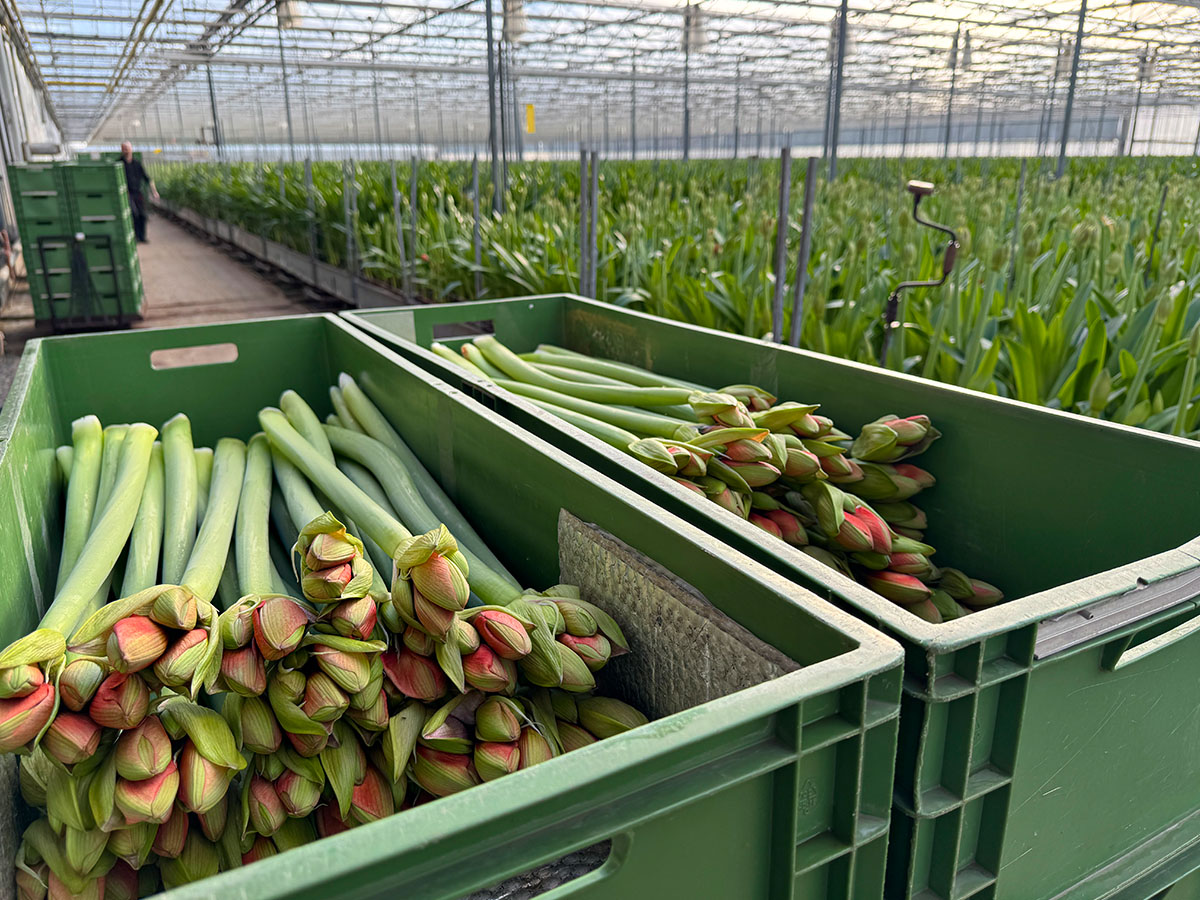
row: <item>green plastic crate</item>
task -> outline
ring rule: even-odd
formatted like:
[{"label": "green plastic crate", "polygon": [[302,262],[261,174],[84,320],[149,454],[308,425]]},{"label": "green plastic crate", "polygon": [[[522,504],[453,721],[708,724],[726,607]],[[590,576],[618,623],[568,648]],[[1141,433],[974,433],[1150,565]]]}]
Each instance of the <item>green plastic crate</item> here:
[{"label": "green plastic crate", "polygon": [[[347,312],[349,320],[514,421],[737,549],[834,600],[901,641],[907,652],[887,897],[1025,899],[1060,897],[1144,899],[1175,880],[1164,861],[1184,856],[1200,864],[1200,818],[1196,800],[1200,774],[1200,709],[1194,688],[1200,678],[1199,568],[1200,444],[1032,406],[773,344],[687,325],[572,296]],[[939,558],[1001,587],[1011,601],[941,626],[929,624],[624,455],[509,393],[479,381],[425,349],[436,338],[453,345],[463,323],[479,323],[519,353],[546,341],[711,385],[753,382],[789,401],[816,402],[847,431],[887,413],[929,413],[945,435],[918,461],[940,480],[917,501],[929,515],[928,540],[939,548]]]},{"label": "green plastic crate", "polygon": [[[69,438],[73,418],[95,412],[104,421],[162,421],[180,409],[190,415],[197,442],[210,445],[223,435],[255,433],[257,410],[293,387],[326,415],[329,386],[343,370],[354,374],[511,570],[526,583],[547,586],[558,577],[559,514],[564,509],[652,559],[803,668],[663,717],[649,726],[488,784],[172,893],[176,898],[247,897],[257,898],[402,897],[414,900],[447,900],[609,838],[614,852],[600,869],[555,891],[553,897],[598,900],[674,896],[873,900],[882,890],[900,690],[901,649],[865,625],[661,511],[478,405],[335,317],[313,316],[232,324],[43,339],[29,342],[0,422],[0,645],[31,628],[51,598],[63,494],[53,450]],[[170,367],[170,350],[217,344],[236,353],[235,363]],[[698,645],[685,673],[664,680],[704,678],[704,647]],[[671,631],[651,628],[642,641],[678,641]]]}]

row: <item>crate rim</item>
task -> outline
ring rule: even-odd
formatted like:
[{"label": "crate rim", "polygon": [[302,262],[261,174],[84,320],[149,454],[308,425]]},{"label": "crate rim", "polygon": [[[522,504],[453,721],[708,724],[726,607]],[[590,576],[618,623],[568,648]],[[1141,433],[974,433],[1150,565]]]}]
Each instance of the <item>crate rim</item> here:
[{"label": "crate rim", "polygon": [[[1169,575],[1200,568],[1200,535],[1182,544],[1129,563],[1013,599],[950,622],[931,624],[788,545],[775,548],[793,566],[818,581],[835,578],[839,585],[839,596],[933,654],[949,652],[1125,594],[1136,584],[1145,568],[1172,569]],[[1061,417],[1095,431],[1114,429],[1148,439],[1196,448],[1195,441],[983,393],[838,357],[659,317],[620,306],[619,313],[648,321],[667,322],[674,327],[808,357],[921,386],[973,403],[996,402],[1041,416]],[[480,390],[498,397],[599,452],[634,468],[623,455],[574,426],[546,412],[525,399],[463,369],[460,377]],[[446,364],[429,350],[370,321],[373,315],[411,311],[420,307],[398,306],[345,310],[337,314],[376,338],[386,341],[403,341],[442,365]],[[607,309],[613,305],[570,293],[555,293],[429,305],[457,308],[487,308],[503,302],[568,300],[588,306]],[[699,503],[691,492],[663,477],[661,487],[692,503]],[[719,508],[705,511],[721,517],[724,522],[735,522],[735,515]],[[1096,638],[1062,652],[1067,653],[1086,647]],[[641,475],[658,474],[640,465]]]}]

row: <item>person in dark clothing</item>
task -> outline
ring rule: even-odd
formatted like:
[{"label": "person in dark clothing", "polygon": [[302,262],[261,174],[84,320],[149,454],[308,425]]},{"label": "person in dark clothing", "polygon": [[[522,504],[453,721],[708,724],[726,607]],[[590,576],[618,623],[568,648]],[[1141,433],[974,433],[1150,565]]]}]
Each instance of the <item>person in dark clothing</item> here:
[{"label": "person in dark clothing", "polygon": [[122,159],[136,238],[139,243],[147,243],[146,231],[147,211],[144,190],[148,186],[151,198],[158,200],[159,196],[154,184],[139,160],[134,159],[131,142],[123,142],[121,146]]}]

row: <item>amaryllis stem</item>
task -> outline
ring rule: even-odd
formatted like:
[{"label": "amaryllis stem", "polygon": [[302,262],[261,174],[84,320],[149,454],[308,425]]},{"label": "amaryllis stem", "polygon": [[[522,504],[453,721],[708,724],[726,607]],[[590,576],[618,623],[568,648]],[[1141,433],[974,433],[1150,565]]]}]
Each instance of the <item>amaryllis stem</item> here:
[{"label": "amaryllis stem", "polygon": [[184,414],[178,414],[164,424],[162,431],[165,482],[164,527],[162,579],[165,584],[180,584],[196,536],[198,481],[190,421]]},{"label": "amaryllis stem", "polygon": [[76,420],[72,425],[73,455],[70,480],[68,484],[62,550],[56,584],[60,589],[73,568],[89,534],[97,494],[102,453],[103,433],[100,421],[93,414]]},{"label": "amaryllis stem", "polygon": [[155,442],[152,448],[148,472],[139,506],[130,538],[124,577],[120,590],[120,597],[127,597],[157,584],[161,548],[163,536],[164,476],[163,456],[161,443]]}]

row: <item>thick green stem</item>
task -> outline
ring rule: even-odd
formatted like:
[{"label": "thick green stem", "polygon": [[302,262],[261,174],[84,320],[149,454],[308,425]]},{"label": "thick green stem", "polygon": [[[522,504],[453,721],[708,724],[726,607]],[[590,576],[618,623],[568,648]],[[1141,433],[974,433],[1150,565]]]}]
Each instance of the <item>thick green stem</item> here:
[{"label": "thick green stem", "polygon": [[291,521],[290,540],[294,542],[300,527],[324,513],[326,509],[318,500],[304,475],[279,448],[272,445],[272,459],[275,477]]},{"label": "thick green stem", "polygon": [[441,358],[458,366],[473,375],[486,380],[490,380],[485,371],[461,355],[456,353],[444,344],[435,342],[430,345],[430,350]]},{"label": "thick green stem", "polygon": [[670,387],[641,387],[592,385],[556,378],[545,373],[523,360],[490,335],[475,339],[475,344],[489,361],[511,378],[598,403],[635,406],[640,407],[685,404],[693,391],[689,389]]},{"label": "thick green stem", "polygon": [[336,386],[331,386],[329,390],[331,402],[336,414],[327,419],[327,424],[336,424],[346,429],[363,433],[363,428],[354,417],[346,403],[341,390]]},{"label": "thick green stem", "polygon": [[218,586],[216,601],[217,605],[223,610],[229,608],[237,602],[240,597],[238,578],[234,557],[233,548],[228,553]]},{"label": "thick green stem", "polygon": [[197,480],[197,526],[202,522],[206,511],[211,485],[212,471],[214,463],[214,452],[212,448],[203,447],[195,449]]},{"label": "thick green stem", "polygon": [[112,491],[118,468],[124,439],[129,429],[129,425],[110,425],[105,428],[103,434],[103,449],[101,457],[100,472],[95,504],[93,511],[92,529],[102,513]]},{"label": "thick green stem", "polygon": [[64,486],[69,486],[70,479],[74,458],[74,448],[70,445],[64,445],[56,448],[56,460]]},{"label": "thick green stem", "polygon": [[530,402],[542,409],[556,416],[607,443],[627,453],[629,445],[639,439],[637,435],[625,429],[580,413],[531,397]]},{"label": "thick green stem", "polygon": [[158,577],[161,547],[163,538],[164,475],[163,455],[161,443],[155,442],[152,449],[148,471],[140,503],[130,537],[125,570],[120,592],[120,597],[127,597],[158,584]]},{"label": "thick green stem", "polygon": [[453,502],[378,408],[351,376],[343,373],[339,377],[339,384],[347,404],[355,418],[362,426],[366,434],[383,444],[394,453],[412,484],[434,518],[449,529],[459,544],[484,560],[488,566],[507,576],[505,568],[489,549],[486,543],[461,513]]},{"label": "thick green stem", "polygon": [[164,424],[162,431],[165,482],[164,487],[164,527],[162,579],[165,584],[177,584],[181,582],[196,536],[198,477],[190,421],[182,412]]},{"label": "thick green stem", "polygon": [[[338,468],[354,483],[363,490],[384,509],[394,516],[394,511],[382,488],[374,477],[365,468],[350,460],[338,457],[335,461]],[[370,560],[375,567],[378,573],[391,573],[392,561],[388,554],[366,533],[360,536],[368,553]]]},{"label": "thick green stem", "polygon": [[114,566],[130,535],[137,513],[149,469],[151,451],[158,430],[149,425],[139,423],[129,427],[110,500],[103,510],[82,549],[77,561],[42,620],[41,627],[55,630],[68,637],[86,614],[89,602],[112,572]]},{"label": "thick green stem", "polygon": [[694,391],[708,392],[712,388],[681,379],[672,378],[633,365],[591,356],[548,344],[540,344],[534,353],[522,354],[522,358],[532,361],[550,363],[610,377],[632,385],[648,387],[676,387]]},{"label": "thick green stem", "polygon": [[269,443],[265,435],[260,433],[253,436],[247,446],[245,470],[237,513],[235,533],[235,557],[240,595],[270,593],[274,588],[270,561],[269,525],[272,484],[272,463]]},{"label": "thick green stem", "polygon": [[74,454],[66,498],[66,513],[62,543],[62,550],[56,584],[60,589],[76,562],[89,534],[97,495],[102,456],[103,432],[100,422],[95,416],[88,415],[77,420],[72,425],[73,448]]},{"label": "thick green stem", "polygon": [[280,397],[280,407],[295,430],[328,460],[332,462],[333,452],[319,419],[307,402],[297,392],[289,390]]},{"label": "thick green stem", "polygon": [[580,370],[552,363],[540,362],[532,358],[538,354],[522,354],[521,358],[531,363],[536,368],[548,374],[565,380],[593,384],[616,386],[629,386],[629,382],[623,382],[617,379]]},{"label": "thick green stem", "polygon": [[211,601],[215,595],[228,553],[234,528],[246,463],[246,445],[237,438],[222,438],[216,445],[208,508],[181,582],[200,599]]},{"label": "thick green stem", "polygon": [[470,364],[482,372],[483,376],[490,380],[505,376],[505,372],[493,365],[473,343],[462,344],[461,350],[464,357]]},{"label": "thick green stem", "polygon": [[695,435],[694,425],[685,421],[640,411],[634,411],[581,399],[541,387],[507,379],[498,379],[497,385],[518,394],[575,411],[644,436],[658,437],[667,439],[678,438],[679,429],[691,426]]}]

